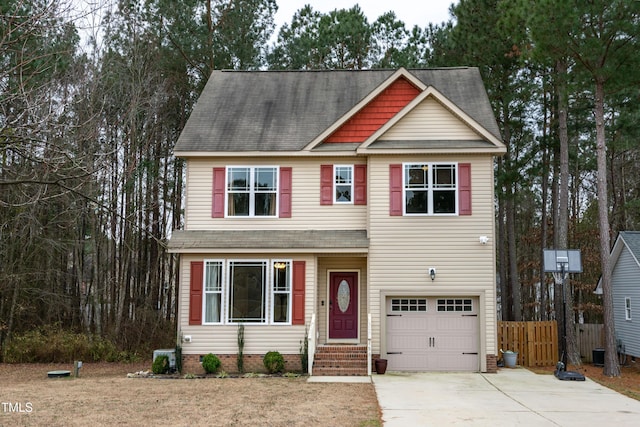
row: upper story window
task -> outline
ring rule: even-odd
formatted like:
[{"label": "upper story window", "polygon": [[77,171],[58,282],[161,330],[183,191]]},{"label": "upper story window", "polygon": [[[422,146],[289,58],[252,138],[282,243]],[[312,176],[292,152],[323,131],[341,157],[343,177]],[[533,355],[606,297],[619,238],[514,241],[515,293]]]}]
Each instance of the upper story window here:
[{"label": "upper story window", "polygon": [[367,164],[342,165],[324,164],[320,166],[320,205],[327,205],[340,204],[363,205],[367,204]]},{"label": "upper story window", "polygon": [[353,203],[353,169],[354,169],[353,165],[334,165],[334,203]]},{"label": "upper story window", "polygon": [[227,167],[227,216],[250,217],[275,217],[277,213],[278,177],[278,167],[237,167]]},{"label": "upper story window", "polygon": [[458,198],[457,175],[457,165],[453,163],[410,163],[403,166],[404,211],[406,215],[427,215],[456,214],[458,210],[457,203]]}]

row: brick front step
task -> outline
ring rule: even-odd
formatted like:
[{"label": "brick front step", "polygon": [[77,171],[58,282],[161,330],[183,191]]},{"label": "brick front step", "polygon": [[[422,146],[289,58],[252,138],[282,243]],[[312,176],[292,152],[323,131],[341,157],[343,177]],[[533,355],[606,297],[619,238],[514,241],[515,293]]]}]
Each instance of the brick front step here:
[{"label": "brick front step", "polygon": [[313,376],[367,376],[367,371],[366,367],[363,369],[335,368],[331,369],[314,369]]},{"label": "brick front step", "polygon": [[327,345],[325,346],[319,346],[314,357],[313,375],[320,376],[367,376],[367,347],[360,345]]}]

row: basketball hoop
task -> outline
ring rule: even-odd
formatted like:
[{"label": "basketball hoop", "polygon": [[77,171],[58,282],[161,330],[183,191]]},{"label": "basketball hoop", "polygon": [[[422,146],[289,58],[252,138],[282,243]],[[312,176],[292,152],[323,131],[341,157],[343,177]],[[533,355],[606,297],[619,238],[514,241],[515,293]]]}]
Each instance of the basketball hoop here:
[{"label": "basketball hoop", "polygon": [[565,283],[568,273],[578,273],[582,272],[581,254],[579,250],[552,250],[546,249],[543,251],[544,271],[552,273],[557,286],[561,286],[563,314],[563,334],[564,338],[563,342],[562,361],[558,362],[555,376],[562,380],[584,380],[584,376],[578,373],[565,370],[567,363],[567,353],[568,345],[567,341],[566,308],[566,296]]}]

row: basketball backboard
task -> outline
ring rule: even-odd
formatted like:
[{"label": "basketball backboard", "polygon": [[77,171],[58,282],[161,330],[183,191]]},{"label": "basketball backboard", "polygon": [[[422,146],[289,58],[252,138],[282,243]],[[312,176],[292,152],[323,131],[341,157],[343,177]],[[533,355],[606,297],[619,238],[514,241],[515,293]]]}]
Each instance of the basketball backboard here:
[{"label": "basketball backboard", "polygon": [[582,267],[580,250],[564,250],[546,249],[543,251],[544,255],[544,272],[582,273]]}]

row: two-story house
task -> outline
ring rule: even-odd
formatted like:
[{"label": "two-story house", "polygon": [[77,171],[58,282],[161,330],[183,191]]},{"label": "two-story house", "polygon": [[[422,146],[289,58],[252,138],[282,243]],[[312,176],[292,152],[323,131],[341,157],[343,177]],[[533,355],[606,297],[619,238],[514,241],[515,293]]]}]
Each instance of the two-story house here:
[{"label": "two-story house", "polygon": [[258,371],[266,351],[279,351],[287,359],[287,370],[300,369],[301,342],[308,336],[312,374],[369,374],[372,358],[387,358],[389,370],[420,371],[496,371],[496,287],[494,223],[494,157],[506,152],[478,68],[443,68],[410,70],[263,72],[214,71],[175,147],[175,155],[186,160],[186,202],[184,230],[175,230],[168,245],[171,252],[178,254],[180,267],[178,337],[182,346],[184,371],[197,372],[201,356],[211,352],[221,357],[225,371],[236,371],[239,324],[244,325],[243,361],[247,371]]}]

